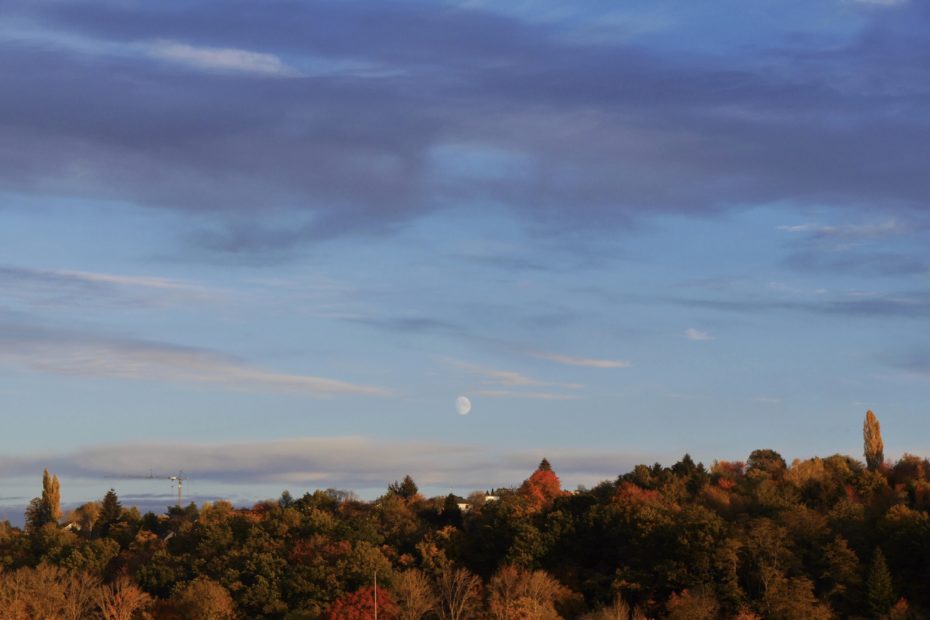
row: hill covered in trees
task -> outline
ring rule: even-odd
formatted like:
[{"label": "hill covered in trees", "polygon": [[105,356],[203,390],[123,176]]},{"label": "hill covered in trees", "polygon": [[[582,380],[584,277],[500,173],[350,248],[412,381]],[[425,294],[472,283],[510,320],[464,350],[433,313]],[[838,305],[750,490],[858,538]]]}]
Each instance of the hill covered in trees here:
[{"label": "hill covered in trees", "polygon": [[564,618],[627,620],[632,618],[729,619],[924,618],[930,613],[930,461],[908,454],[893,464],[885,461],[878,422],[869,411],[864,428],[865,462],[843,455],[787,462],[774,450],[755,450],[745,463],[718,461],[708,468],[686,456],[672,466],[646,465],[589,489],[566,492],[547,460],[518,487],[461,497],[424,498],[409,475],[371,503],[335,490],[289,495],[240,510],[225,502],[172,508],[163,516],[123,507],[112,490],[100,503],[85,504],[63,519],[59,506],[58,479],[45,473],[42,496],[31,502],[23,529],[0,523],[0,619],[69,618],[247,618],[358,620],[376,617],[381,620],[546,620]]}]

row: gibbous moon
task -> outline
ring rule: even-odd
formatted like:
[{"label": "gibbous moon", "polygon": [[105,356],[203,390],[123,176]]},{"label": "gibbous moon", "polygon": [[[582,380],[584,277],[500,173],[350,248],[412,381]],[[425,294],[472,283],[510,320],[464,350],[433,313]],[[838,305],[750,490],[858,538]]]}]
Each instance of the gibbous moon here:
[{"label": "gibbous moon", "polygon": [[463,416],[468,414],[471,410],[471,401],[467,397],[463,396],[459,396],[456,400],[456,409],[458,414]]}]

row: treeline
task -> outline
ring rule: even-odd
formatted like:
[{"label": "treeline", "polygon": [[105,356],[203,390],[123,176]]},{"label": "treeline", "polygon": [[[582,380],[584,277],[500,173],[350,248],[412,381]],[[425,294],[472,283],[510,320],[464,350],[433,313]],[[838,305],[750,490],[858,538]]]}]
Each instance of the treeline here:
[{"label": "treeline", "polygon": [[930,461],[908,454],[894,464],[884,461],[878,422],[869,411],[865,426],[865,462],[841,455],[787,462],[773,450],[755,450],[745,463],[720,461],[707,468],[686,456],[669,467],[640,465],[629,473],[590,489],[567,492],[546,460],[518,487],[468,497],[423,498],[409,476],[369,503],[342,491],[319,491],[296,498],[285,492],[280,499],[240,510],[225,502],[172,508],[163,516],[122,507],[114,492],[63,517],[59,511],[57,479],[45,473],[42,496],[31,502],[24,529],[0,524],[0,619],[93,618],[356,620],[375,618],[389,620],[702,619],[924,618],[930,611]]}]

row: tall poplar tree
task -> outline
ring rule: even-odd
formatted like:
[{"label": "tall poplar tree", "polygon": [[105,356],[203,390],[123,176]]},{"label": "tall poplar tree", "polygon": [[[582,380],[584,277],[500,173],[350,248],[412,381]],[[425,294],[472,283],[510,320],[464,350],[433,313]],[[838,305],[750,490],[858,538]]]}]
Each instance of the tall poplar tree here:
[{"label": "tall poplar tree", "polygon": [[46,468],[43,474],[42,508],[46,522],[58,523],[61,517],[60,496],[60,484],[57,475],[51,476]]},{"label": "tall poplar tree", "polygon": [[46,468],[43,473],[42,489],[42,495],[31,500],[26,511],[25,518],[27,529],[36,530],[49,523],[58,523],[61,517],[60,498],[60,486],[57,476],[51,476]]},{"label": "tall poplar tree", "polygon": [[866,414],[863,431],[864,439],[864,454],[868,468],[873,471],[879,469],[884,460],[883,447],[879,421],[871,410],[868,410]]}]

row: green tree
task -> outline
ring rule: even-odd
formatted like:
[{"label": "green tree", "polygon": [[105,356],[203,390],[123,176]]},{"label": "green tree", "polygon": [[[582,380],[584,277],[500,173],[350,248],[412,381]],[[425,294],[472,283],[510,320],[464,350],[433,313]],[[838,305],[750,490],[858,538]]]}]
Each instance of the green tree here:
[{"label": "green tree", "polygon": [[833,604],[836,609],[841,610],[844,606],[849,608],[848,611],[854,611],[854,606],[849,598],[861,591],[861,578],[859,570],[859,559],[842,536],[836,535],[833,541],[825,546],[823,551],[824,569],[822,578],[829,588],[826,592],[826,596]]},{"label": "green tree", "polygon": [[883,553],[879,547],[875,549],[866,584],[866,596],[869,609],[875,616],[881,616],[887,613],[895,602],[895,598],[891,574],[889,570]]},{"label": "green tree", "polygon": [[828,607],[817,600],[813,591],[813,583],[807,577],[788,577],[774,569],[766,569],[767,587],[762,596],[762,606],[765,612],[764,617],[774,620],[828,620],[832,615]]},{"label": "green tree", "polygon": [[410,500],[416,496],[418,492],[418,488],[414,481],[410,475],[406,475],[402,482],[395,481],[389,485],[388,490],[393,493],[406,500]]},{"label": "green tree", "polygon": [[105,495],[102,502],[99,516],[95,524],[95,528],[99,534],[106,535],[114,524],[118,522],[122,514],[122,506],[115,491],[111,488]]},{"label": "green tree", "polygon": [[747,461],[747,471],[751,472],[754,471],[763,472],[776,479],[782,479],[786,470],[786,463],[783,457],[776,451],[769,449],[760,449],[752,452]]},{"label": "green tree", "polygon": [[25,525],[27,530],[34,533],[47,523],[46,514],[41,498],[36,497],[31,500],[27,506],[25,513]]},{"label": "green tree", "polygon": [[868,468],[873,471],[879,469],[884,460],[883,445],[879,421],[872,411],[868,410],[866,414],[863,431],[864,441],[864,454]]}]

